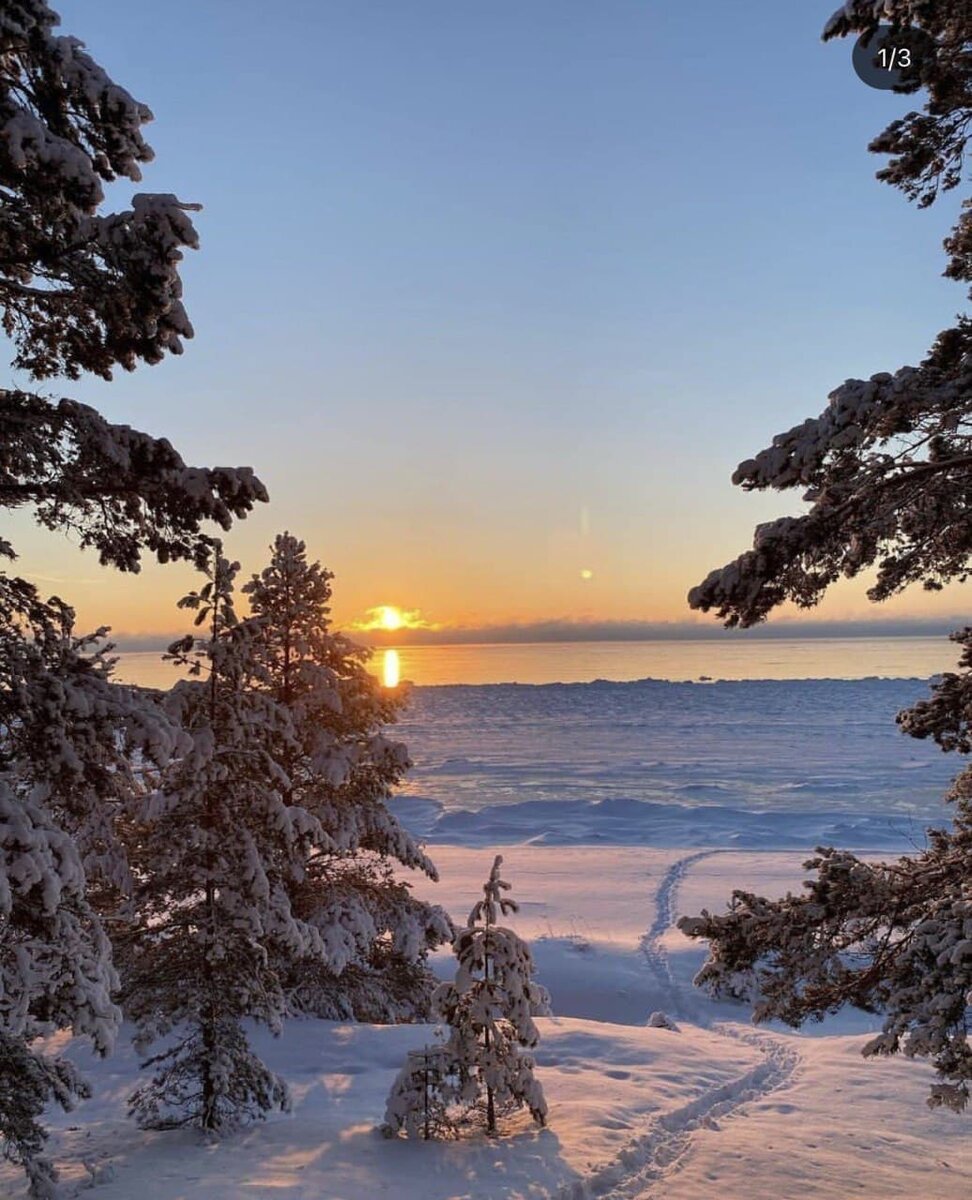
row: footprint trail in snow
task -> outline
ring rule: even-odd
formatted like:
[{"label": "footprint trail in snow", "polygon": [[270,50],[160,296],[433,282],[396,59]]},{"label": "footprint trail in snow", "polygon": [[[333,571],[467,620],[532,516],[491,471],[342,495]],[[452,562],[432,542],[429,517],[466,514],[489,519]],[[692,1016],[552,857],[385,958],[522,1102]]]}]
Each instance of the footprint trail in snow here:
[{"label": "footprint trail in snow", "polygon": [[735,1079],[710,1089],[688,1103],[656,1117],[645,1133],[629,1142],[614,1160],[587,1177],[562,1188],[555,1200],[651,1200],[664,1194],[660,1187],[677,1169],[691,1149],[693,1133],[701,1127],[718,1128],[717,1120],[745,1115],[739,1111],[747,1104],[760,1100],[789,1083],[800,1063],[799,1053],[784,1039],[773,1035],[706,1020],[701,1001],[684,993],[675,976],[661,940],[677,919],[678,888],[692,865],[719,851],[696,852],[674,862],[664,874],[655,893],[656,911],[653,923],[641,940],[641,949],[650,970],[656,975],[666,998],[667,1014],[683,1021],[705,1025],[718,1035],[756,1047],[764,1060]]},{"label": "footprint trail in snow", "polygon": [[679,887],[691,866],[719,851],[707,850],[688,855],[671,864],[660,881],[655,894],[655,919],[641,939],[640,948],[649,968],[657,977],[665,998],[665,1011],[674,1018],[704,1023],[699,1016],[699,1006],[695,997],[686,997],[674,976],[669,958],[662,945],[662,939],[667,931],[674,926],[679,914],[676,909]]}]

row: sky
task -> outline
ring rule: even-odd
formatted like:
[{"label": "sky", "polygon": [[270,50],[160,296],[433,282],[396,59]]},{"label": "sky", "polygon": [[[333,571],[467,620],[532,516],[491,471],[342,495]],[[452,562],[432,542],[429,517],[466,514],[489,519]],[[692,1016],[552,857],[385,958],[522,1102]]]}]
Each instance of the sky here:
[{"label": "sky", "polygon": [[[335,573],[334,616],[340,625],[362,623],[374,606],[396,605],[444,631],[550,624],[711,622],[686,610],[687,588],[749,546],[754,524],[799,509],[794,497],[742,494],[728,482],[733,468],[791,425],[818,413],[841,381],[917,361],[964,301],[960,287],[943,279],[941,244],[955,206],[919,211],[873,176],[881,161],[865,145],[909,100],[865,87],[851,71],[851,44],[818,40],[833,1],[668,4],[657,0],[413,0],[294,0],[271,6],[251,0],[167,0],[166,6],[60,0],[64,31],[80,36],[109,72],[156,113],[148,134],[157,156],[140,186],[116,186],[111,203],[121,208],[133,190],[170,192],[205,205],[197,220],[203,246],[184,263],[185,300],[197,334],[182,357],[105,382],[56,383],[49,390],[91,402],[109,417],[169,438],[189,463],[254,466],[272,500],[228,535],[227,548],[248,573],[262,566],[274,533],[289,528]],[[108,624],[123,638],[181,629],[174,601],[194,584],[189,568],[152,566],[126,578],[19,515],[13,533],[23,572],[77,605],[81,626]],[[958,588],[933,598],[914,590],[874,611],[858,582],[837,587],[818,611],[821,620],[928,617],[962,610]]]}]

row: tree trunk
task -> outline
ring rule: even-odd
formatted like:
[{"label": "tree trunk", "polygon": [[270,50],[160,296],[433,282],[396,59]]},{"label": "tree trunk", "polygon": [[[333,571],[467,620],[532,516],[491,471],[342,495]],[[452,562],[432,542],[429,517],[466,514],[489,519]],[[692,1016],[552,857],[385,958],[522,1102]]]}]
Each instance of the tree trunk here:
[{"label": "tree trunk", "polygon": [[[485,918],[484,955],[484,984],[488,994],[489,991],[489,941],[490,917],[489,908],[487,906]],[[492,1087],[487,1084],[487,1133],[496,1134],[496,1124],[494,1095]],[[487,1052],[490,1047],[490,1032],[488,1024],[484,1030],[484,1042]]]},{"label": "tree trunk", "polygon": [[[206,1010],[202,1018],[202,1032],[203,1055],[202,1068],[202,1101],[201,1128],[212,1133],[218,1128],[216,1084],[213,1074],[212,1067],[216,1051],[216,1017],[212,991],[213,986],[211,966],[207,952],[204,968],[208,986],[207,992]],[[207,883],[207,908],[209,908],[211,885]]]},{"label": "tree trunk", "polygon": [[487,1085],[487,1132],[490,1134],[496,1134],[496,1121],[494,1099],[493,1089]]},{"label": "tree trunk", "polygon": [[[204,811],[204,835],[206,839],[206,869],[205,900],[206,924],[203,951],[203,971],[206,993],[205,1008],[201,1021],[203,1053],[202,1070],[202,1104],[201,1125],[204,1130],[214,1131],[218,1128],[216,1084],[212,1069],[217,1043],[217,1015],[213,959],[217,917],[213,846],[216,825],[213,797],[207,792]],[[218,677],[214,662],[211,658],[209,688],[210,724],[215,739],[218,707]],[[215,647],[219,634],[219,594],[218,590],[219,552],[214,555],[214,592],[212,614],[211,645]]]}]

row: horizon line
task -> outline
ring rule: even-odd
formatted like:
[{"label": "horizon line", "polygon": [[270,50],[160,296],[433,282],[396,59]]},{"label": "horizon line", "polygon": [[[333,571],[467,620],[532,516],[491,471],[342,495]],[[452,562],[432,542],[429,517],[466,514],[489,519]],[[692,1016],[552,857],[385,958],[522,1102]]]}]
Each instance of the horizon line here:
[{"label": "horizon line", "polygon": [[[522,645],[605,643],[630,643],[646,641],[713,641],[732,638],[766,640],[886,637],[943,637],[965,626],[968,619],[956,616],[949,618],[892,618],[832,620],[785,620],[757,625],[748,629],[727,629],[719,623],[615,621],[588,622],[563,620],[445,628],[401,628],[397,630],[359,630],[334,628],[356,642],[371,647]],[[185,632],[135,634],[120,632],[109,639],[119,652],[162,651]]]}]

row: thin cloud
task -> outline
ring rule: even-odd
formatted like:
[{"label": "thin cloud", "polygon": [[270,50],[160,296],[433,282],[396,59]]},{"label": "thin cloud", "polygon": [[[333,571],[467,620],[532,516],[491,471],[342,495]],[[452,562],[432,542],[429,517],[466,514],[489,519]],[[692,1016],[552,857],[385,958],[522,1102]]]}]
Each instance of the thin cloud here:
[{"label": "thin cloud", "polygon": [[[377,646],[406,645],[449,645],[722,640],[731,638],[747,640],[914,636],[944,637],[967,624],[967,618],[958,615],[950,617],[885,618],[844,620],[778,620],[746,630],[727,630],[716,623],[628,621],[572,621],[567,619],[490,625],[445,627],[427,622],[390,631],[379,625],[366,629],[352,624],[344,629],[360,643]],[[176,631],[156,633],[111,633],[109,638],[121,652],[162,651],[183,633]],[[403,615],[423,622],[418,610],[406,610]]]},{"label": "thin cloud", "polygon": [[949,618],[897,618],[811,621],[783,620],[767,623],[748,630],[727,630],[717,623],[629,621],[573,621],[566,619],[474,626],[430,626],[406,628],[390,631],[380,626],[350,630],[363,641],[376,645],[440,645],[614,642],[743,639],[785,639],[905,636],[944,636],[967,623],[964,617],[956,616]]}]

